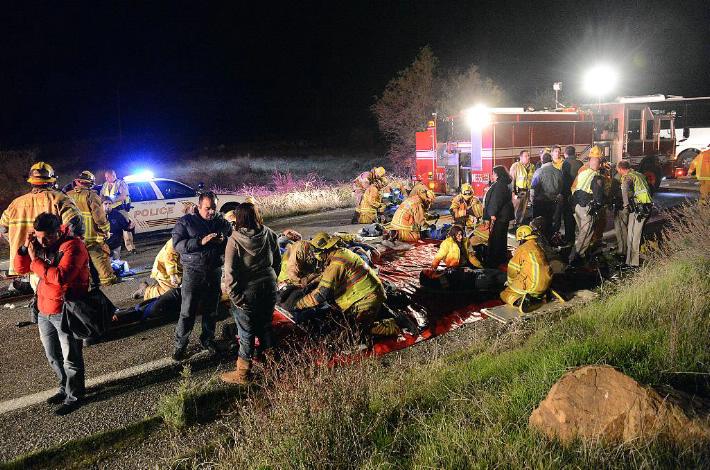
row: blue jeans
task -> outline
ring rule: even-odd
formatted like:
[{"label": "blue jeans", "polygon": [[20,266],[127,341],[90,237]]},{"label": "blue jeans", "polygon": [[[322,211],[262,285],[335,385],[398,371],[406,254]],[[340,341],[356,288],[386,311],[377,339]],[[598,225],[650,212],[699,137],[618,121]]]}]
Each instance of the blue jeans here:
[{"label": "blue jeans", "polygon": [[243,292],[245,298],[244,302],[237,307],[232,306],[231,311],[237,325],[239,340],[239,357],[250,361],[254,357],[255,337],[259,337],[261,349],[267,349],[273,347],[272,322],[274,309],[276,302],[276,283],[272,278],[254,283],[250,283]]},{"label": "blue jeans", "polygon": [[40,338],[50,365],[59,380],[59,393],[65,394],[65,403],[72,403],[83,396],[85,389],[85,376],[83,354],[82,349],[83,345],[82,341],[74,338],[61,330],[61,323],[63,314],[48,315],[40,314],[38,318],[38,327],[40,334]]},{"label": "blue jeans", "polygon": [[181,308],[180,315],[175,332],[175,348],[185,348],[189,341],[189,337],[194,325],[198,311],[202,312],[202,331],[200,337],[200,341],[202,345],[214,340],[217,310],[221,295],[221,274],[219,270],[208,272],[198,272],[185,269],[181,289]]}]

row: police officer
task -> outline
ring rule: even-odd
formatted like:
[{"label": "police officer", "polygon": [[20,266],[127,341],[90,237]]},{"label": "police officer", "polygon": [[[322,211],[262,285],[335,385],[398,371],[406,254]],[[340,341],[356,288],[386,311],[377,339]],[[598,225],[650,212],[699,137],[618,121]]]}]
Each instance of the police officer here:
[{"label": "police officer", "polygon": [[594,145],[589,154],[589,166],[578,174],[571,187],[576,225],[578,230],[574,246],[570,254],[569,260],[570,264],[578,262],[586,253],[591,244],[594,227],[598,214],[604,203],[604,182],[600,172],[602,152],[600,147]]},{"label": "police officer", "polygon": [[[100,195],[109,198],[113,201],[112,206],[112,210],[117,210],[128,220],[130,220],[128,213],[131,201],[127,184],[123,179],[118,179],[115,170],[110,169],[104,173],[105,181],[102,186],[100,191]],[[136,253],[133,239],[134,229],[130,229],[123,232],[124,243],[128,252],[134,254]]]},{"label": "police officer", "polygon": [[650,189],[645,176],[632,168],[628,160],[622,160],[617,165],[617,170],[621,176],[621,190],[624,207],[628,212],[627,240],[626,253],[626,265],[634,267],[638,267],[640,263],[639,256],[643,228],[651,213],[652,201],[650,194]]}]

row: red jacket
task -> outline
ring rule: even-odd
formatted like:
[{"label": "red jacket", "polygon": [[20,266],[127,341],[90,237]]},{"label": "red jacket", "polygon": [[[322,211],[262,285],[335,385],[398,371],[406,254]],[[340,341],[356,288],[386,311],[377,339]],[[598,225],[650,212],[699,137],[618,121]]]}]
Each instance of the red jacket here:
[{"label": "red jacket", "polygon": [[40,279],[37,289],[38,309],[42,314],[49,315],[61,313],[65,295],[69,299],[82,297],[88,292],[89,282],[89,255],[85,245],[81,239],[67,236],[65,230],[57,249],[57,255],[51,263],[37,257],[33,262],[28,255],[21,252],[14,258],[14,269],[21,274],[32,272]]}]

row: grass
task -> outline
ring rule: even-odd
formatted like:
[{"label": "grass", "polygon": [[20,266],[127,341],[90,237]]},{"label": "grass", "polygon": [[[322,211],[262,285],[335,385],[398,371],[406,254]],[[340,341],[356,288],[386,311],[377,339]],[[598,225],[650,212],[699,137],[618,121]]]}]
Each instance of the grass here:
[{"label": "grass", "polygon": [[559,468],[563,467],[602,468],[704,467],[710,459],[708,443],[670,441],[662,438],[618,446],[580,443],[567,447],[546,439],[528,428],[527,419],[555,381],[571,368],[588,364],[609,364],[642,383],[657,386],[671,386],[699,396],[710,396],[710,317],[710,261],[704,228],[710,223],[709,207],[687,208],[665,234],[651,264],[610,293],[558,320],[542,318],[520,330],[512,330],[489,347],[477,347],[451,352],[425,362],[401,363],[395,366],[372,360],[350,368],[329,369],[316,366],[312,360],[292,358],[289,366],[269,370],[263,387],[242,402],[232,417],[230,444],[216,445],[210,454],[201,453],[192,460],[193,467],[207,460],[216,468]]}]

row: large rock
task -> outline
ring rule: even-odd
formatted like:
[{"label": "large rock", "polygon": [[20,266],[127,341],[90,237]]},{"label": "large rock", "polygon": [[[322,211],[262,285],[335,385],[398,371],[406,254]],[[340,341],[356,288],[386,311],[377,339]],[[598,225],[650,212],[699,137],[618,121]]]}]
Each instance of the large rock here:
[{"label": "large rock", "polygon": [[641,438],[652,438],[662,434],[676,440],[699,439],[706,440],[710,438],[710,428],[706,419],[692,420],[676,400],[668,400],[652,389],[644,387],[631,378],[608,366],[583,366],[567,373],[551,388],[547,396],[533,412],[529,419],[529,425],[552,438],[557,438],[564,443],[568,443],[578,437],[585,441],[603,441],[611,443],[622,443]]}]

